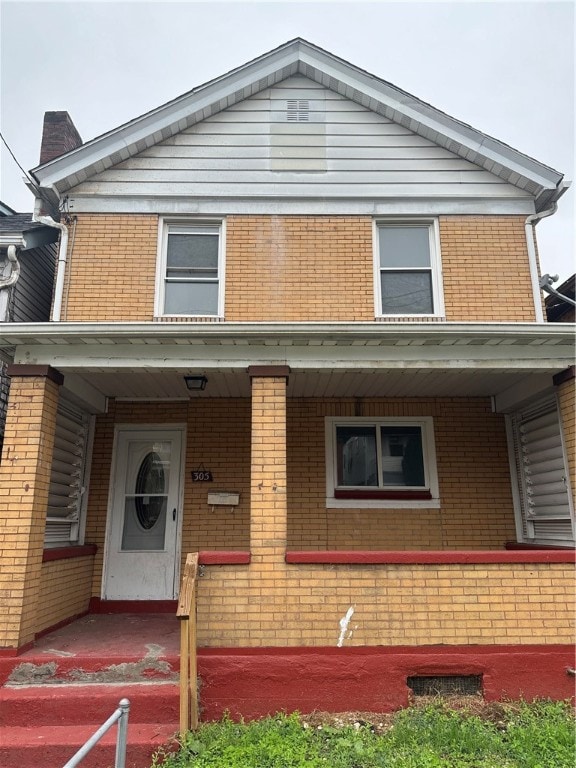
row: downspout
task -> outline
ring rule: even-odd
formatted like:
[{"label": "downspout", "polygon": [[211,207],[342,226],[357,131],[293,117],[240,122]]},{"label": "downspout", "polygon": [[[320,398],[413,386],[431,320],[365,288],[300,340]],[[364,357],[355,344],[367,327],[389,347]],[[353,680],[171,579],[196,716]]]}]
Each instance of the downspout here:
[{"label": "downspout", "polygon": [[9,245],[7,249],[7,258],[11,268],[10,274],[8,276],[0,278],[0,290],[14,285],[17,281],[20,275],[20,264],[17,258],[17,246],[13,245]]},{"label": "downspout", "polygon": [[541,212],[530,215],[525,221],[525,230],[529,261],[532,290],[536,317],[536,322],[540,323],[544,323],[544,315],[542,306],[541,291],[538,270],[538,264],[534,239],[534,230],[536,225],[541,219],[549,216],[555,213],[558,207],[555,201],[551,207]]},{"label": "downspout", "polygon": [[571,186],[571,182],[562,178],[556,188],[555,201],[553,201],[551,207],[543,211],[528,216],[525,221],[525,233],[528,252],[532,291],[535,309],[536,320],[539,324],[545,322],[542,304],[540,280],[539,278],[538,263],[534,239],[534,232],[536,224],[542,219],[555,213],[558,207],[557,202],[560,198]]},{"label": "downspout", "polygon": [[34,221],[60,230],[61,234],[59,248],[56,276],[53,307],[52,310],[52,321],[58,322],[61,318],[64,284],[67,256],[69,234],[68,233],[68,227],[64,224],[55,221],[52,217],[39,215],[39,210],[41,203],[41,199],[36,199],[35,208],[32,219]]}]

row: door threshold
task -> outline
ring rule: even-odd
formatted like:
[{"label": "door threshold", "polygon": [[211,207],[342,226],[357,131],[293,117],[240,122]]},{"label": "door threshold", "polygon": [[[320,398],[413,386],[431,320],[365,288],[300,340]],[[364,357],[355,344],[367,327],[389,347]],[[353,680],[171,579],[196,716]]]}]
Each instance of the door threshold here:
[{"label": "door threshold", "polygon": [[89,606],[89,613],[102,614],[131,613],[171,613],[176,614],[178,604],[178,600],[108,600],[92,597]]}]

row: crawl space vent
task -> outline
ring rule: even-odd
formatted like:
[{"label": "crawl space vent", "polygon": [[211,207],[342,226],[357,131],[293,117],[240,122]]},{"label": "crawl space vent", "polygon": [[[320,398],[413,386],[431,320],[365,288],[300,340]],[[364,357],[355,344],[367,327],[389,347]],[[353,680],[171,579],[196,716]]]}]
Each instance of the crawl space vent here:
[{"label": "crawl space vent", "polygon": [[477,695],[482,693],[482,675],[454,676],[450,676],[415,676],[407,678],[407,684],[415,696],[439,696],[462,695]]}]

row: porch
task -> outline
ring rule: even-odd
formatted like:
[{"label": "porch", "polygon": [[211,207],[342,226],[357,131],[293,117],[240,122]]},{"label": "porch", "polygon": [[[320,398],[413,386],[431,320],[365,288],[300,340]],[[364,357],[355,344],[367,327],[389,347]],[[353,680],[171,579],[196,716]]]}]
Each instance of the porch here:
[{"label": "porch", "polygon": [[[37,328],[26,344],[22,331],[13,377],[2,475],[14,495],[2,502],[12,576],[2,637],[5,653],[23,653],[37,635],[91,611],[107,610],[117,600],[119,609],[172,607],[185,552],[201,550],[205,563],[198,594],[199,644],[208,657],[226,648],[256,658],[263,649],[289,649],[289,655],[323,653],[383,655],[383,649],[449,646],[454,650],[480,645],[484,654],[496,646],[547,646],[571,643],[571,551],[543,549],[558,544],[558,517],[545,511],[553,532],[536,540],[537,549],[507,550],[525,537],[507,418],[526,402],[542,396],[559,403],[555,424],[545,424],[547,440],[553,440],[552,473],[565,452],[573,466],[574,434],[569,414],[575,378],[557,376],[572,354],[566,330],[523,327],[488,328],[415,326],[334,328],[201,327],[199,331],[150,324],[147,329],[62,327],[57,355],[40,341],[43,331]],[[43,548],[52,451],[61,401],[93,413],[94,431],[86,457],[88,493],[82,495],[78,514],[47,521],[75,527],[80,540],[72,546]],[[159,518],[171,538],[148,548],[127,545],[121,517],[136,498],[151,494],[133,490],[143,467],[151,466],[150,455],[177,489],[162,491],[163,517],[141,518],[153,528]],[[420,469],[410,481],[401,466],[410,439],[416,435]],[[546,511],[562,500],[568,511],[567,479],[555,476]],[[111,557],[132,554],[116,582],[124,591],[110,589]],[[207,389],[188,393],[183,378],[192,369],[208,380]],[[164,581],[157,577],[156,553],[170,554]],[[361,462],[346,449],[351,441],[368,445]],[[132,461],[126,448],[133,437],[140,454]],[[169,462],[166,444],[179,445]],[[560,524],[572,525],[565,510]],[[352,468],[342,475],[344,457]]]},{"label": "porch", "polygon": [[[574,553],[566,549],[497,551],[287,551],[271,563],[248,552],[208,551],[201,553],[197,600],[198,638],[198,684],[201,721],[216,719],[228,711],[233,717],[256,718],[281,710],[304,712],[357,710],[387,712],[406,706],[419,683],[431,678],[449,685],[470,685],[487,700],[507,698],[570,698],[573,688],[572,607]],[[32,768],[40,758],[69,756],[94,729],[84,723],[99,723],[121,696],[133,702],[129,755],[140,755],[133,768],[147,764],[154,748],[168,742],[178,729],[180,649],[175,604],[142,601],[137,603],[91,600],[86,589],[84,604],[97,609],[40,637],[20,655],[0,656],[0,696],[4,745],[0,752],[9,768]],[[139,613],[120,612],[137,605]]]},{"label": "porch", "polygon": [[[424,677],[476,677],[480,693],[488,700],[543,697],[568,698],[573,694],[573,551],[393,552],[290,552],[270,570],[265,563],[233,562],[238,553],[202,552],[197,597],[199,697],[201,720],[216,719],[227,710],[236,716],[257,717],[279,710],[390,711],[407,705],[411,694],[409,680]],[[179,626],[174,606],[163,605],[164,613],[146,613],[158,609],[153,603],[141,603],[139,613],[123,613],[123,604],[97,604],[98,610],[116,613],[89,612],[87,596],[84,616],[38,638],[32,646],[18,655],[0,657],[0,681],[9,698],[20,699],[28,685],[50,692],[55,705],[71,711],[56,691],[68,685],[114,687],[116,696],[120,683],[137,697],[137,717],[155,707],[151,684],[178,723]]]}]

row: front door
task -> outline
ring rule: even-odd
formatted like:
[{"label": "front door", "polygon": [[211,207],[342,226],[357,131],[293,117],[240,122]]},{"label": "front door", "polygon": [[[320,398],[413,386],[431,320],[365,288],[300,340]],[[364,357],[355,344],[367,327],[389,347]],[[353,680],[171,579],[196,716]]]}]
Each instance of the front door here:
[{"label": "front door", "polygon": [[182,444],[183,431],[179,429],[145,429],[119,429],[116,438],[115,463],[108,526],[108,537],[105,567],[103,598],[110,600],[159,600],[174,599],[177,595],[179,554],[178,535],[181,525],[181,501],[180,497]]}]

